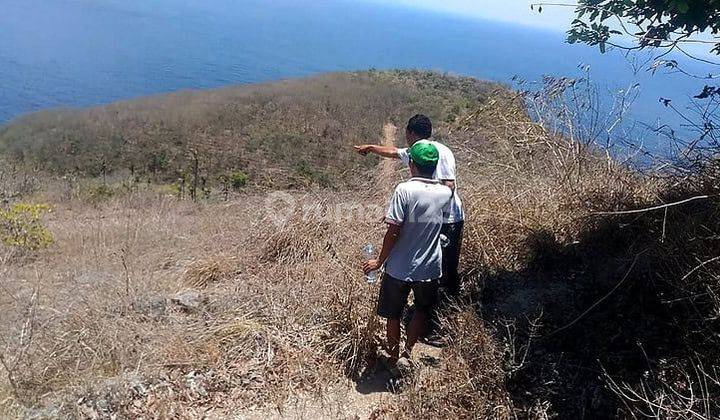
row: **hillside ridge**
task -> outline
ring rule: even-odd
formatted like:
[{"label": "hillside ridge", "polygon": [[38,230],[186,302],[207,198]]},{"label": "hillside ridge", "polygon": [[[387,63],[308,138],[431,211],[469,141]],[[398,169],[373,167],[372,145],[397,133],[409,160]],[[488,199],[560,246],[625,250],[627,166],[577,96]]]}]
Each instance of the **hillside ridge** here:
[{"label": "hillside ridge", "polygon": [[[716,363],[720,356],[716,316],[720,307],[716,260],[720,234],[717,164],[678,178],[667,174],[639,173],[621,164],[593,144],[549,130],[529,115],[523,96],[504,87],[467,78],[412,71],[344,73],[256,86],[164,96],[78,111],[47,112],[22,118],[0,129],[0,291],[1,331],[0,414],[7,417],[64,418],[257,416],[351,418],[527,418],[635,417],[652,411],[660,417],[714,418],[720,415],[720,390]],[[359,270],[364,244],[379,244],[385,227],[380,221],[392,187],[409,175],[393,161],[359,157],[350,146],[360,143],[399,144],[397,129],[414,113],[427,113],[434,121],[434,139],[447,144],[456,157],[466,219],[462,256],[463,286],[458,304],[442,315],[449,344],[432,354],[417,354],[421,368],[399,394],[378,389],[377,351],[383,332],[374,308],[378,285],[367,285]],[[663,207],[698,195],[706,198]]]}]

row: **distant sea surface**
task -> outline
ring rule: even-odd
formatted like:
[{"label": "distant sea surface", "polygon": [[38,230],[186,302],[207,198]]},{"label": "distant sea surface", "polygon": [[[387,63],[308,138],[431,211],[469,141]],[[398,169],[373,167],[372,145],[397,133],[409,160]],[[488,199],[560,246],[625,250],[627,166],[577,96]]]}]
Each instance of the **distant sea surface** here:
[{"label": "distant sea surface", "polygon": [[348,0],[4,0],[0,4],[0,123],[37,110],[59,107],[83,107],[152,94],[276,80],[333,71],[400,68],[430,69],[509,83],[515,74],[528,81],[539,80],[543,75],[578,76],[578,65],[590,65],[592,77],[603,92],[626,88],[638,81],[642,91],[632,111],[633,118],[650,123],[676,121],[676,117],[657,100],[662,96],[681,103],[702,89],[703,82],[675,74],[650,75],[646,70],[634,76],[626,59],[619,53],[600,54],[595,47],[565,44],[564,33]]}]

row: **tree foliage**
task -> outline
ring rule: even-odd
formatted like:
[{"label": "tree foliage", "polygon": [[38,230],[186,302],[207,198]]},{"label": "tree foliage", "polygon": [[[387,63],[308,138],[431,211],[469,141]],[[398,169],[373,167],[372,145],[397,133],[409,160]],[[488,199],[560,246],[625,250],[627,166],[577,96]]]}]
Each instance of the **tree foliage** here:
[{"label": "tree foliage", "polygon": [[598,46],[603,52],[607,45],[621,46],[615,39],[619,36],[629,37],[634,41],[632,46],[622,45],[623,48],[638,49],[649,47],[663,47],[683,51],[682,44],[691,43],[706,44],[712,53],[720,55],[720,0],[579,0],[576,9],[576,17],[568,34],[568,42],[575,43],[580,42]]},{"label": "tree foliage", "polygon": [[[576,16],[568,32],[568,43],[583,43],[596,46],[604,53],[608,46],[629,50],[655,49],[658,53],[651,61],[648,70],[654,72],[662,68],[698,79],[709,80],[719,77],[718,71],[720,63],[703,54],[720,55],[720,0],[577,0],[577,3],[535,3],[530,7],[542,13],[542,6],[557,6],[574,7]],[[693,104],[697,109],[691,109],[691,115],[687,115],[672,106],[670,98],[659,98],[661,103],[681,116],[699,136],[689,143],[694,145],[711,137],[715,140],[717,103],[720,99],[720,86],[705,85],[693,98],[705,101],[705,105]],[[707,72],[687,69],[677,60],[667,56],[672,52],[679,53],[710,66]],[[670,138],[677,140],[674,129],[669,129]],[[694,49],[688,49],[687,45],[694,45]]]}]

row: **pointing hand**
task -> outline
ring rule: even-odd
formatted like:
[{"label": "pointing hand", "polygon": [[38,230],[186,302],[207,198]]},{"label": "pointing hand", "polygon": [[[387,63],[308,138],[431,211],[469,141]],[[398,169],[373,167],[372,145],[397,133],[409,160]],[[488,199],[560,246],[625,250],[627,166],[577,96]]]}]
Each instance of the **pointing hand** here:
[{"label": "pointing hand", "polygon": [[354,146],[355,151],[362,155],[366,155],[371,151],[372,147],[372,145],[357,145],[359,146]]}]

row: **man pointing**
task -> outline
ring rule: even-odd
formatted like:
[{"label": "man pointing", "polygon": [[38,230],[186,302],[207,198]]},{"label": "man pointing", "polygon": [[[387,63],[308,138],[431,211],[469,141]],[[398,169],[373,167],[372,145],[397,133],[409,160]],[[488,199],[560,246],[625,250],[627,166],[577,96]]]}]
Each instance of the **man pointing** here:
[{"label": "man pointing", "polygon": [[[439,153],[439,159],[433,177],[449,187],[454,192],[450,203],[443,214],[443,223],[441,234],[447,238],[447,242],[442,249],[442,276],[440,283],[443,293],[448,297],[456,297],[459,291],[460,283],[458,269],[464,221],[464,214],[460,197],[457,190],[455,158],[451,150],[446,146],[435,141],[429,140],[432,135],[432,123],[428,117],[419,114],[412,117],[408,122],[406,129],[406,139],[408,147],[412,147],[418,140],[428,140],[436,147]],[[410,165],[410,159],[407,148],[397,148],[393,146],[371,145],[355,146],[356,151],[363,155],[373,153],[383,157],[401,159],[405,165]]]}]

